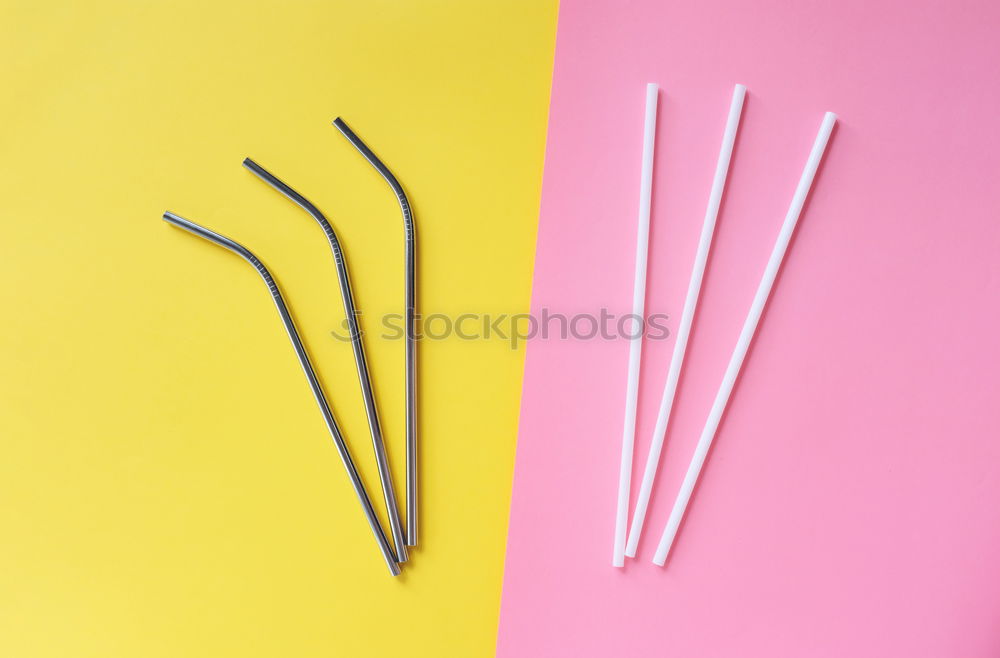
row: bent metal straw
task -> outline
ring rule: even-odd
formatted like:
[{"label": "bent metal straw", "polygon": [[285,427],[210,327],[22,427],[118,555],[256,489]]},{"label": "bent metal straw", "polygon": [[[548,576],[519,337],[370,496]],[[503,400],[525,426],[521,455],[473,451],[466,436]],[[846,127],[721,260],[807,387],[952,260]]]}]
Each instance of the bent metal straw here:
[{"label": "bent metal straw", "polygon": [[347,472],[379,547],[381,553],[392,575],[399,575],[400,567],[378,520],[369,497],[327,401],[313,367],[276,282],[262,262],[247,248],[228,238],[167,211],[163,216],[164,220],[191,233],[232,251],[252,265],[267,285],[283,324]]},{"label": "bent metal straw", "polygon": [[373,445],[378,470],[398,562],[405,562],[407,558],[406,544],[403,535],[391,473],[378,417],[376,404],[364,350],[361,333],[357,320],[358,314],[354,302],[344,253],[335,232],[326,217],[310,202],[289,186],[252,160],[248,157],[242,162],[246,168],[276,190],[302,208],[319,223],[327,237],[335,260],[341,295],[351,337],[351,341]]},{"label": "bent metal straw", "polygon": [[332,123],[386,181],[395,194],[402,211],[405,234],[405,316],[406,334],[405,338],[406,400],[406,430],[407,546],[416,546],[418,533],[417,422],[416,389],[416,324],[415,315],[416,303],[415,226],[411,208],[403,188],[394,175],[374,153],[349,127],[339,116]]}]

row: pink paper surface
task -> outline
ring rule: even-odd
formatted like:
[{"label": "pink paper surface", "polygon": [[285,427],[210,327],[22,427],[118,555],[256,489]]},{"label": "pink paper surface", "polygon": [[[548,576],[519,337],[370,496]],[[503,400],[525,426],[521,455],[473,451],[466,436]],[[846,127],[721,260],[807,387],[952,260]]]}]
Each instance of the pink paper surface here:
[{"label": "pink paper surface", "polygon": [[[734,83],[747,84],[749,93],[695,325],[639,556],[620,571],[611,566],[628,341],[534,339],[528,347],[498,646],[500,656],[904,656],[1000,656],[1000,150],[1000,4],[993,2],[788,1],[590,2],[563,0],[560,15],[533,296],[533,313],[630,312],[645,82],[661,84],[646,313],[669,313],[671,330],[677,327]],[[666,569],[649,562],[825,110],[841,117]],[[633,506],[674,341],[645,343],[632,493]]]}]

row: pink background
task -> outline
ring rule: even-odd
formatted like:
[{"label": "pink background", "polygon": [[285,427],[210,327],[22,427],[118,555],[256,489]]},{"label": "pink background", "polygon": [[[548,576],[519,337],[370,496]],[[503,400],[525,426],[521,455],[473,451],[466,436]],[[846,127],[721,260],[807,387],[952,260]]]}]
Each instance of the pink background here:
[{"label": "pink background", "polygon": [[[647,313],[669,313],[671,330],[677,326],[734,82],[750,90],[640,556],[620,571],[610,567],[628,342],[535,340],[528,348],[498,647],[500,656],[1000,656],[1000,355],[998,297],[1000,290],[1000,3],[792,1],[583,2],[563,0],[560,16],[533,298],[533,311],[627,313],[630,307],[645,82],[660,83]],[[825,110],[841,117],[666,570],[649,561]],[[633,506],[673,341],[645,343],[633,485]]]}]

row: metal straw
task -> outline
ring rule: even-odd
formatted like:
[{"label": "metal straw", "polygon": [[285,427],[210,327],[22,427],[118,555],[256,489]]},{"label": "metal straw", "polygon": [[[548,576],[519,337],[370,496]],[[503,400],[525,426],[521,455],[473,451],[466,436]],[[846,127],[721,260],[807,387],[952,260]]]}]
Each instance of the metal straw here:
[{"label": "metal straw", "polygon": [[417,543],[418,488],[417,483],[417,456],[416,353],[416,300],[415,225],[410,205],[401,185],[392,173],[365,143],[356,135],[339,116],[332,123],[377,171],[384,178],[395,194],[402,211],[405,234],[405,301],[406,327],[405,350],[406,386],[406,441],[407,533],[407,545],[414,547]]},{"label": "metal straw", "polygon": [[162,218],[170,223],[229,250],[240,256],[254,267],[267,285],[290,340],[345,467],[382,554],[392,575],[399,575],[400,568],[376,515],[369,497],[320,385],[319,381],[287,307],[276,283],[262,262],[248,249],[232,240],[167,211]]},{"label": "metal straw", "polygon": [[326,217],[310,202],[286,184],[251,159],[247,158],[242,162],[246,168],[283,195],[301,207],[319,223],[326,235],[333,253],[345,312],[369,426],[395,550],[399,562],[405,562],[407,558],[406,543],[403,534],[391,473],[378,417],[376,404],[364,350],[361,332],[357,320],[359,314],[354,303],[345,257],[337,236]]}]

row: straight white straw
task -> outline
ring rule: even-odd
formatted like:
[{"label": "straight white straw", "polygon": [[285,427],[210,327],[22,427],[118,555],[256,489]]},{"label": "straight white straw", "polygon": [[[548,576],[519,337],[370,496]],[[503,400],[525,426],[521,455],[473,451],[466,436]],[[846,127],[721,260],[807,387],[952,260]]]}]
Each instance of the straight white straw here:
[{"label": "straight white straw", "polygon": [[701,286],[728,172],[746,92],[744,85],[737,84],[734,89],[719,155],[684,305],[659,409],[658,415],[628,538],[626,553],[627,557],[635,557],[649,502],[671,413]]},{"label": "straight white straw", "polygon": [[648,83],[646,90],[646,96],[637,236],[632,310],[629,357],[628,375],[617,506],[613,558],[613,566],[624,567],[624,558],[636,418],[637,397],[642,341],[644,330],[644,308],[651,199],[652,178],[658,87],[655,83]]},{"label": "straight white straw", "polygon": [[828,111],[823,120],[770,257],[734,351],[677,497],[653,560],[655,564],[662,566],[665,562],[710,447],[757,326],[762,312],[781,264],[835,123],[836,115]]}]

